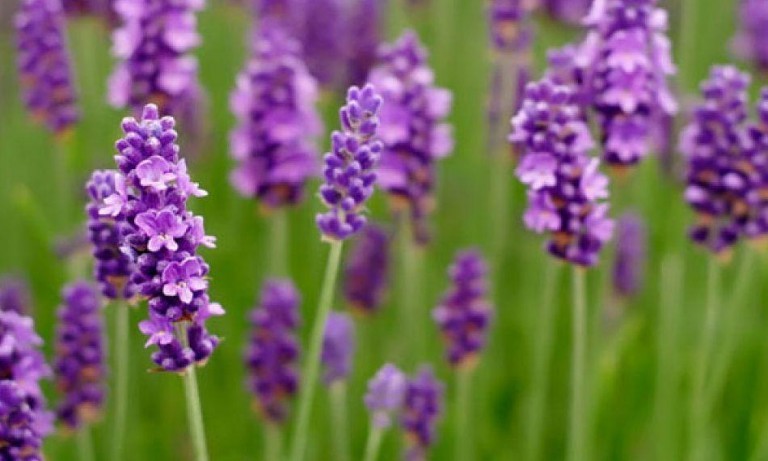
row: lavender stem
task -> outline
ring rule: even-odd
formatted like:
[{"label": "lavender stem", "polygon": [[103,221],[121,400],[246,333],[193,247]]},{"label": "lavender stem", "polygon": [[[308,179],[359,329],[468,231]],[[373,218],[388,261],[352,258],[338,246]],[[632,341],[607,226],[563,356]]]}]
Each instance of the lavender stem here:
[{"label": "lavender stem", "polygon": [[400,239],[399,249],[402,263],[401,270],[402,277],[399,282],[399,299],[400,311],[399,326],[405,329],[408,338],[401,342],[402,346],[406,348],[403,352],[406,357],[410,357],[412,361],[411,365],[418,361],[425,348],[424,337],[418,330],[419,323],[412,320],[420,308],[420,285],[422,278],[421,270],[422,264],[421,250],[414,243],[411,220],[404,215],[400,221],[399,235]]},{"label": "lavender stem", "polygon": [[95,459],[93,441],[91,435],[90,427],[88,425],[84,425],[77,430],[77,436],[78,458],[81,461],[94,461]]},{"label": "lavender stem", "polygon": [[585,269],[578,267],[574,267],[573,271],[572,354],[571,406],[568,448],[568,461],[583,461],[587,459],[586,448],[587,429],[586,425],[585,398],[586,345],[587,333],[586,323],[587,317],[586,302]]},{"label": "lavender stem", "polygon": [[334,428],[333,432],[334,436],[334,459],[341,461],[350,461],[351,458],[349,448],[349,427],[348,423],[346,397],[347,387],[345,381],[337,381],[331,385],[330,389],[332,409],[331,407]]},{"label": "lavender stem", "polygon": [[291,452],[291,461],[303,461],[307,443],[309,421],[320,367],[320,357],[325,327],[330,310],[344,241],[337,240],[330,243],[330,251],[325,273],[320,299],[311,334],[310,342],[302,372],[302,377],[300,387],[298,419],[292,441]]},{"label": "lavender stem", "polygon": [[282,451],[281,447],[282,443],[282,433],[279,424],[268,422],[264,425],[264,436],[265,460],[282,460]]},{"label": "lavender stem", "polygon": [[364,461],[376,461],[379,453],[382,439],[384,433],[384,429],[378,427],[374,424],[371,425],[366,446]]},{"label": "lavender stem", "polygon": [[129,351],[130,336],[129,332],[130,308],[125,300],[113,303],[113,309],[115,313],[115,366],[115,419],[112,442],[111,461],[121,461],[124,456],[124,445],[127,415],[129,363],[130,358]]},{"label": "lavender stem", "polygon": [[456,423],[455,430],[456,452],[456,459],[459,461],[471,461],[473,458],[472,436],[470,418],[471,407],[469,403],[471,394],[471,383],[473,375],[473,369],[469,368],[457,370],[456,377]]},{"label": "lavender stem", "polygon": [[288,233],[289,229],[287,212],[282,209],[276,209],[270,219],[271,223],[271,256],[272,276],[287,276],[289,272],[288,263],[288,253],[289,247],[288,242],[289,238]]},{"label": "lavender stem", "polygon": [[[188,421],[196,461],[209,461],[207,446],[198,386],[196,375],[196,365],[192,364],[183,373],[183,379],[185,391]],[[183,322],[177,326],[177,335],[182,344],[185,348],[189,347],[187,333],[187,325]]]}]

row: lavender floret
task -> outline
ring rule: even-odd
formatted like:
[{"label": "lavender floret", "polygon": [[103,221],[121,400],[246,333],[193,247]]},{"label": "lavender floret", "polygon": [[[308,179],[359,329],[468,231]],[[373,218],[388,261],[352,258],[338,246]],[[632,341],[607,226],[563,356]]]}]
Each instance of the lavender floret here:
[{"label": "lavender floret", "polygon": [[406,388],[408,383],[407,376],[395,366],[391,364],[386,364],[369,380],[367,391],[363,401],[371,414],[373,426],[380,429],[384,429],[389,428],[392,424],[394,415],[400,411],[404,399]]}]

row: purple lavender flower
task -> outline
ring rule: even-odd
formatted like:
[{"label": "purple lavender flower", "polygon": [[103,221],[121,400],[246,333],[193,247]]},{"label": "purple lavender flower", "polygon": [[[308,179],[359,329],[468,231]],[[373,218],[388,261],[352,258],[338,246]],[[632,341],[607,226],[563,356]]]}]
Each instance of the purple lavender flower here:
[{"label": "purple lavender flower", "polygon": [[325,328],[321,356],[321,361],[325,368],[323,378],[324,383],[329,386],[338,381],[342,381],[346,380],[351,370],[355,344],[354,343],[354,324],[351,318],[347,314],[335,312],[331,312],[328,317]]},{"label": "purple lavender flower", "polygon": [[123,187],[118,181],[122,181],[122,177],[115,170],[95,170],[86,186],[90,199],[86,209],[88,216],[88,235],[92,248],[92,253],[95,261],[94,268],[94,278],[99,283],[103,296],[112,299],[130,299],[135,293],[135,287],[130,283],[129,278],[133,269],[131,258],[120,249],[122,235],[130,230],[121,213],[113,217],[100,214],[106,199],[116,193],[118,186]]},{"label": "purple lavender flower", "polygon": [[113,0],[62,0],[63,8],[68,15],[78,16],[91,15],[107,15],[111,13],[112,5]]},{"label": "purple lavender flower", "polygon": [[763,0],[740,0],[739,11],[739,29],[733,41],[733,47],[738,55],[743,58],[751,61],[758,67],[763,70],[768,69],[768,6]]},{"label": "purple lavender flower", "polygon": [[382,150],[382,145],[376,138],[379,122],[378,114],[382,104],[382,98],[376,92],[371,84],[365,86],[362,90],[354,86],[349,89],[347,96],[347,104],[339,111],[343,131],[336,131],[331,135],[332,151],[325,155],[324,182],[320,189],[321,199],[329,209],[326,213],[317,215],[316,222],[325,239],[330,240],[343,240],[360,231],[368,221],[362,214],[366,200],[372,195],[377,176],[374,171]]},{"label": "purple lavender flower", "polygon": [[250,315],[252,330],[250,341],[245,352],[245,360],[249,375],[247,383],[248,389],[254,396],[254,406],[267,421],[275,423],[283,422],[287,415],[287,403],[298,391],[298,374],[295,367],[298,360],[300,346],[295,334],[299,323],[299,295],[292,283],[287,280],[272,279],[265,282],[263,287],[260,304]]},{"label": "purple lavender flower", "polygon": [[589,11],[593,0],[543,0],[542,5],[547,14],[554,19],[569,24],[579,24]]},{"label": "purple lavender flower", "polygon": [[[691,121],[681,134],[681,150],[687,158],[687,187],[685,193],[685,199],[698,215],[698,221],[691,229],[690,236],[696,242],[717,253],[725,251],[735,244],[742,232],[742,226],[749,222],[753,206],[749,203],[754,199],[750,196],[752,177],[761,175],[754,168],[749,152],[752,148],[752,142],[747,132],[747,91],[751,77],[731,66],[714,66],[711,71],[709,79],[702,84],[701,89],[705,100],[695,110]],[[763,218],[754,230],[754,234],[764,233],[768,228]]]},{"label": "purple lavender flower", "polygon": [[613,282],[614,292],[619,296],[628,298],[633,296],[641,290],[646,253],[646,231],[644,223],[638,215],[631,213],[626,213],[618,220],[617,233],[616,254],[613,269]]},{"label": "purple lavender flower", "polygon": [[414,32],[408,31],[392,44],[382,46],[379,55],[379,65],[371,71],[370,80],[381,92],[385,103],[381,115],[382,124],[380,134],[385,150],[379,170],[379,185],[393,197],[392,202],[396,210],[405,210],[410,214],[414,236],[418,242],[425,243],[430,238],[425,220],[434,208],[435,160],[443,158],[450,154],[453,148],[452,127],[443,121],[451,110],[451,91],[434,86],[434,74],[427,64],[427,52]]},{"label": "purple lavender flower", "polygon": [[364,398],[364,402],[372,416],[372,424],[379,429],[385,429],[391,426],[393,415],[400,410],[403,402],[407,384],[408,384],[407,376],[395,366],[391,364],[386,364],[369,380],[367,392]]},{"label": "purple lavender flower", "polygon": [[242,73],[238,76],[237,85],[230,98],[230,105],[238,120],[238,125],[230,135],[232,156],[240,163],[231,176],[231,182],[242,195],[259,199],[265,208],[269,209],[297,203],[302,200],[307,180],[318,172],[317,153],[313,140],[322,127],[315,107],[318,97],[316,82],[299,57],[299,45],[279,27],[272,23],[264,22],[254,35],[253,56]]},{"label": "purple lavender flower", "polygon": [[20,384],[13,380],[0,380],[0,459],[26,461],[42,461],[42,440],[51,430],[40,417],[40,408],[37,407],[34,399],[30,399],[30,395]]},{"label": "purple lavender flower", "polygon": [[448,272],[454,285],[433,312],[433,317],[441,330],[447,345],[446,358],[453,367],[472,367],[476,360],[476,356],[484,346],[491,317],[491,309],[487,296],[487,265],[478,251],[468,250],[459,253]]},{"label": "purple lavender flower", "polygon": [[381,15],[384,3],[380,0],[360,0],[353,3],[349,12],[347,50],[348,58],[347,81],[352,84],[361,85],[366,82],[371,68],[375,65],[382,34]]},{"label": "purple lavender flower", "polygon": [[585,22],[591,30],[580,49],[576,63],[585,73],[584,92],[590,96],[602,129],[603,158],[612,166],[623,167],[634,165],[649,152],[653,125],[659,114],[674,114],[677,110],[677,104],[668,86],[667,80],[676,70],[671,58],[669,39],[666,35],[667,25],[667,13],[657,6],[657,0],[601,0],[595,1]]},{"label": "purple lavender flower", "polygon": [[[304,53],[304,59],[311,73],[324,86],[330,88],[337,86],[343,77],[345,54],[345,37],[349,37],[347,30],[347,9],[343,0],[301,0],[299,7],[303,13],[303,20],[298,33]],[[357,41],[358,37],[350,38]]]},{"label": "purple lavender flower", "polygon": [[131,254],[135,268],[130,281],[136,286],[138,294],[148,300],[149,319],[140,323],[140,330],[148,336],[147,346],[154,345],[159,349],[151,355],[153,360],[163,371],[182,371],[194,364],[203,365],[210,356],[220,340],[206,331],[205,324],[208,317],[224,314],[221,305],[210,301],[207,290],[208,266],[197,252],[199,246],[214,247],[215,239],[205,234],[203,219],[187,210],[187,199],[191,196],[201,197],[207,194],[188,175],[185,160],[180,160],[174,118],[160,117],[157,106],[150,104],[144,108],[142,119],[126,118],[121,125],[125,136],[116,143],[118,154],[115,158],[120,172],[115,178],[116,193],[106,198],[100,212],[101,216],[122,217],[129,227],[124,236],[124,250]]},{"label": "purple lavender flower", "polygon": [[113,54],[121,61],[109,80],[109,103],[116,107],[130,106],[138,114],[147,102],[158,104],[161,113],[178,114],[182,108],[200,94],[197,72],[198,62],[191,52],[202,41],[196,30],[196,13],[204,7],[205,0],[155,0],[151,1],[115,0],[114,8],[122,20],[123,25],[113,34]]},{"label": "purple lavender flower", "polygon": [[62,134],[78,121],[79,117],[66,37],[64,12],[59,1],[53,0],[22,0],[15,21],[18,51],[18,65],[24,102],[34,118],[42,122],[52,131],[58,134]]},{"label": "purple lavender flower", "polygon": [[442,411],[444,387],[442,383],[436,379],[430,367],[421,367],[415,378],[409,379],[405,392],[403,406],[402,423],[409,445],[406,454],[406,460],[411,461],[424,460],[429,447],[433,444],[435,438],[436,426],[437,421]]},{"label": "purple lavender flower", "polygon": [[389,238],[385,230],[372,224],[368,224],[362,231],[351,252],[344,271],[344,294],[351,307],[361,313],[368,314],[372,313],[380,307],[387,286],[390,261],[389,254]]},{"label": "purple lavender flower", "polygon": [[556,85],[546,79],[528,85],[523,107],[512,120],[513,131],[509,139],[520,146],[524,153],[517,171],[518,178],[529,187],[528,207],[523,218],[528,228],[538,233],[551,232],[552,236],[547,247],[552,255],[578,265],[591,266],[597,263],[600,249],[612,236],[613,222],[608,216],[608,203],[601,201],[608,198],[608,179],[599,170],[599,159],[589,159],[587,152],[594,144],[579,107],[574,101],[575,95],[569,87]]},{"label": "purple lavender flower", "polygon": [[20,278],[7,276],[0,278],[0,311],[11,311],[21,315],[28,315],[31,310],[31,296],[26,282]]},{"label": "purple lavender flower", "polygon": [[57,417],[65,426],[73,430],[98,420],[104,402],[105,382],[104,347],[102,341],[104,330],[101,311],[102,307],[97,293],[94,287],[84,282],[77,282],[66,286],[63,292],[64,304],[59,308],[58,315],[56,354],[54,365],[57,387],[64,395],[57,409]]},{"label": "purple lavender flower", "polygon": [[491,40],[495,50],[501,53],[515,53],[525,50],[529,47],[532,35],[532,31],[527,18],[535,5],[535,0],[491,0],[488,9],[488,17]]}]

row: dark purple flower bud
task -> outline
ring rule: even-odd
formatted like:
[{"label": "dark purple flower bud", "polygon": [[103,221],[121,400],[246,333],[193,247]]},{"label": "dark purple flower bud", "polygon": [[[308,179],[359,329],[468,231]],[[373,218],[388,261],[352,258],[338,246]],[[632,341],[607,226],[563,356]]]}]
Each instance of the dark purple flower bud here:
[{"label": "dark purple flower bud", "polygon": [[254,397],[254,406],[265,420],[274,423],[282,423],[287,417],[287,405],[290,399],[296,395],[299,381],[296,367],[300,350],[300,345],[296,336],[296,331],[299,324],[299,294],[290,280],[273,279],[264,283],[259,306],[252,311],[250,318],[252,328],[250,340],[245,352],[245,364],[248,372],[247,387]]},{"label": "dark purple flower bud", "polygon": [[79,114],[71,69],[69,52],[67,48],[64,11],[59,0],[22,0],[15,19],[18,53],[18,65],[24,102],[34,118],[45,124],[50,130],[58,134],[63,133],[78,121]]},{"label": "dark purple flower bud", "polygon": [[477,355],[485,344],[492,313],[490,304],[487,298],[487,266],[481,255],[476,251],[469,250],[459,253],[448,271],[453,286],[433,312],[433,317],[440,329],[447,345],[446,358],[453,367],[471,367],[475,364]]},{"label": "dark purple flower bud", "polygon": [[375,65],[382,34],[382,12],[384,4],[381,0],[359,0],[354,2],[349,13],[348,28],[348,75],[347,80],[350,84],[363,85],[367,80],[371,68]]},{"label": "dark purple flower bud", "polygon": [[589,11],[593,0],[543,0],[542,5],[547,14],[554,19],[569,24],[580,24]]},{"label": "dark purple flower bud", "polygon": [[325,155],[323,173],[325,182],[320,189],[320,197],[329,209],[326,213],[316,215],[316,222],[325,240],[343,240],[360,231],[367,222],[362,213],[366,202],[373,192],[377,178],[375,170],[383,147],[376,137],[379,123],[378,114],[382,104],[382,98],[376,92],[373,86],[368,84],[362,90],[354,86],[349,89],[347,96],[347,103],[340,111],[342,131],[335,131],[331,136],[332,146],[331,152]]},{"label": "dark purple flower bud", "polygon": [[381,127],[379,134],[384,145],[384,152],[378,174],[380,186],[391,195],[394,209],[408,212],[414,227],[413,233],[418,243],[425,243],[430,238],[426,220],[434,207],[435,161],[449,155],[453,148],[452,126],[444,121],[451,109],[452,97],[450,90],[436,87],[434,83],[434,73],[427,63],[427,52],[414,32],[408,31],[392,44],[382,46],[379,55],[379,64],[371,71],[370,82],[380,89],[384,102],[381,114]]},{"label": "dark purple flower bud", "polygon": [[149,319],[140,323],[140,330],[148,336],[147,346],[154,345],[158,348],[151,358],[163,371],[183,371],[192,364],[203,365],[218,343],[218,338],[209,334],[205,328],[207,318],[225,313],[219,304],[211,302],[208,293],[208,266],[197,252],[199,246],[215,247],[215,239],[205,234],[203,218],[195,215],[187,209],[187,198],[208,195],[189,177],[185,161],[179,158],[179,147],[176,143],[175,120],[171,117],[160,117],[157,106],[151,104],[146,106],[141,120],[126,117],[122,124],[124,137],[115,143],[118,154],[115,158],[120,171],[115,177],[115,193],[104,200],[99,212],[100,216],[122,217],[128,229],[123,233],[122,250],[131,256],[134,268],[130,281],[135,285],[139,295],[148,300]]},{"label": "dark purple flower bud", "polygon": [[140,2],[133,0],[115,0],[114,8],[122,20],[122,26],[113,33],[113,53],[120,61],[109,81],[109,102],[115,107],[131,107],[138,115],[146,103],[158,104],[160,112],[178,115],[181,109],[200,93],[197,72],[198,64],[196,59],[191,53],[201,42],[197,28],[195,13],[204,8],[205,0],[159,0]]},{"label": "dark purple flower bud", "polygon": [[436,379],[430,367],[422,367],[416,376],[408,381],[404,398],[401,422],[409,445],[406,454],[406,460],[411,461],[424,460],[429,448],[434,442],[436,430],[436,424],[442,412],[444,393],[444,385]]},{"label": "dark purple flower bud", "polygon": [[105,200],[117,193],[117,187],[116,180],[122,181],[122,177],[115,170],[95,170],[86,186],[90,200],[86,207],[88,218],[87,229],[94,259],[94,278],[99,283],[103,296],[112,299],[129,299],[135,294],[135,287],[130,283],[129,278],[133,270],[131,258],[121,250],[122,239],[124,234],[130,231],[121,214],[114,216],[105,216],[99,213],[105,204]]},{"label": "dark purple flower bud", "polygon": [[528,18],[535,5],[535,0],[491,0],[488,10],[488,19],[492,45],[497,52],[506,53],[516,53],[527,49],[531,43],[532,32]]},{"label": "dark purple flower bud", "polygon": [[50,431],[45,422],[41,421],[40,410],[36,405],[36,401],[30,398],[28,391],[24,387],[14,380],[0,380],[0,459],[17,461],[42,461],[42,440]]},{"label": "dark purple flower bud", "polygon": [[321,360],[324,367],[323,382],[329,386],[338,381],[343,381],[347,379],[351,369],[355,346],[354,337],[354,324],[351,318],[347,314],[335,312],[331,312],[328,317],[325,328],[321,356]]},{"label": "dark purple flower bud", "polygon": [[31,297],[28,286],[25,280],[16,277],[7,276],[0,278],[0,311],[10,311],[22,315],[29,315],[31,308]]},{"label": "dark purple flower bud", "polygon": [[353,309],[364,314],[371,314],[380,307],[388,284],[390,259],[389,254],[389,237],[385,231],[379,227],[369,223],[361,233],[350,254],[344,272],[344,293],[347,300]]},{"label": "dark purple flower bud", "polygon": [[527,227],[538,233],[550,232],[552,236],[548,244],[548,251],[556,257],[583,266],[591,266],[597,263],[600,249],[612,236],[614,223],[608,216],[608,203],[602,201],[608,198],[608,178],[599,171],[599,160],[589,157],[586,152],[595,146],[580,109],[575,102],[575,94],[569,87],[556,85],[546,79],[528,85],[522,108],[512,120],[513,131],[509,139],[520,147],[523,156],[516,173],[521,182],[529,186],[528,207],[523,218]]},{"label": "dark purple flower bud", "polygon": [[739,5],[739,29],[733,41],[733,47],[738,55],[743,58],[751,61],[758,67],[763,70],[768,69],[768,6],[763,0],[740,0]]},{"label": "dark purple flower bud", "polygon": [[401,409],[408,381],[406,375],[395,366],[391,364],[386,364],[369,380],[367,392],[364,398],[364,402],[371,414],[372,418],[372,424],[379,429],[385,429],[391,426],[394,415]]},{"label": "dark purple flower bud", "polygon": [[646,229],[642,219],[637,215],[627,212],[617,222],[617,238],[615,259],[613,269],[613,282],[614,292],[619,296],[628,298],[637,294],[642,287],[646,254]]},{"label": "dark purple flower bud", "polygon": [[[692,120],[682,132],[680,149],[687,158],[687,183],[685,199],[698,215],[697,222],[690,231],[691,239],[717,253],[727,250],[735,244],[742,232],[742,228],[750,219],[750,215],[754,210],[751,185],[754,175],[758,176],[749,153],[753,144],[747,132],[748,99],[747,91],[751,77],[731,66],[717,66],[712,68],[709,79],[702,84],[701,89],[704,100],[695,110]],[[764,233],[766,226],[765,222],[757,224],[754,234]]]},{"label": "dark purple flower bud", "polygon": [[231,176],[231,182],[241,195],[259,199],[263,206],[268,209],[295,204],[302,200],[307,180],[318,172],[318,163],[314,139],[319,133],[322,125],[315,107],[318,99],[317,84],[300,58],[299,44],[273,23],[264,22],[254,34],[253,55],[237,79],[237,85],[230,98],[230,105],[239,122],[230,135],[231,153],[239,164]]},{"label": "dark purple flower bud", "polygon": [[102,305],[94,287],[84,282],[77,282],[65,287],[63,293],[64,303],[59,309],[55,351],[54,370],[57,388],[63,395],[57,409],[57,419],[67,427],[74,430],[98,420],[104,403],[105,383],[105,354],[103,342],[104,330],[102,316]]}]

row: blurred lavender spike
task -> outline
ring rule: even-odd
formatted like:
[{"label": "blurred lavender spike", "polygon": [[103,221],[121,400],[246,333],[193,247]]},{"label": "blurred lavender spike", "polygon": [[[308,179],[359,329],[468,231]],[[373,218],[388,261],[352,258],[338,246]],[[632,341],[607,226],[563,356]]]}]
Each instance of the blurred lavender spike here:
[{"label": "blurred lavender spike", "polygon": [[328,317],[324,334],[323,345],[321,355],[321,360],[325,368],[323,378],[323,382],[328,386],[338,381],[343,381],[347,379],[351,371],[355,345],[354,328],[354,324],[351,318],[347,314],[335,312],[331,312]]},{"label": "blurred lavender spike", "polygon": [[13,276],[4,276],[0,278],[0,311],[6,311],[15,312],[20,315],[30,315],[32,304],[30,291],[26,281],[21,278]]},{"label": "blurred lavender spike", "polygon": [[385,429],[390,427],[392,423],[394,415],[398,413],[401,409],[405,394],[406,388],[408,383],[407,376],[395,366],[391,364],[386,364],[369,380],[367,391],[363,401],[371,414],[373,426],[380,429]]},{"label": "blurred lavender spike", "polygon": [[444,401],[444,386],[434,375],[430,367],[424,366],[418,372],[414,378],[409,379],[404,396],[401,423],[409,443],[406,452],[406,460],[411,461],[422,461],[426,459],[428,450],[435,440],[436,434],[436,424],[442,413]]},{"label": "blurred lavender spike", "polygon": [[739,5],[739,28],[733,40],[732,46],[735,52],[741,57],[750,61],[759,69],[763,71],[768,70],[768,4],[762,0],[740,0]]},{"label": "blurred lavender spike", "polygon": [[564,23],[576,25],[580,24],[589,11],[593,0],[542,0],[541,3],[544,10],[551,18]]},{"label": "blurred lavender spike", "polygon": [[365,314],[372,314],[380,307],[389,281],[389,270],[390,262],[389,251],[390,239],[385,230],[373,224],[368,224],[361,233],[354,246],[348,258],[343,277],[344,293],[349,304],[355,311]]},{"label": "blurred lavender spike", "polygon": [[616,251],[612,276],[614,292],[620,297],[627,298],[635,296],[642,288],[646,255],[646,230],[644,222],[639,215],[632,213],[626,213],[620,217],[617,223],[617,234]]}]

